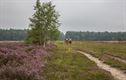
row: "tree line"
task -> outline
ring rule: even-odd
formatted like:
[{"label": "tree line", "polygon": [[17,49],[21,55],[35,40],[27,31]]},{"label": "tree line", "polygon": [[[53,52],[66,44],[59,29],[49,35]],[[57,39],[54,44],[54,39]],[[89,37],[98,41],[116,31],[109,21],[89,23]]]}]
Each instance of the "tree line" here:
[{"label": "tree line", "polygon": [[[64,40],[66,38],[71,38],[72,40],[79,41],[85,41],[83,40],[92,41],[110,41],[114,40],[118,41],[116,40],[121,41],[126,41],[126,32],[87,32],[89,31],[85,32],[81,32],[70,31],[66,32],[65,36],[64,33],[60,32],[59,37],[58,36],[57,40]],[[23,30],[19,29],[0,29],[0,39],[1,41],[5,40],[14,41],[26,40],[28,34],[26,29]]]},{"label": "tree line", "polygon": [[108,31],[104,32],[87,32],[89,31],[85,32],[83,32],[79,31],[81,32],[72,31],[68,31],[67,33],[66,31],[65,37],[67,38],[71,38],[72,40],[79,41],[114,41],[112,40],[121,41],[125,41],[126,39],[126,32],[106,32]]},{"label": "tree line", "polygon": [[23,29],[25,30],[15,29],[0,29],[0,41],[8,40],[9,41],[18,41],[25,40],[27,36],[27,30]]},{"label": "tree line", "polygon": [[[27,29],[0,29],[0,41],[23,41],[27,39],[28,31]],[[57,40],[64,40],[65,38],[65,37],[64,33],[60,32],[58,37]]]}]

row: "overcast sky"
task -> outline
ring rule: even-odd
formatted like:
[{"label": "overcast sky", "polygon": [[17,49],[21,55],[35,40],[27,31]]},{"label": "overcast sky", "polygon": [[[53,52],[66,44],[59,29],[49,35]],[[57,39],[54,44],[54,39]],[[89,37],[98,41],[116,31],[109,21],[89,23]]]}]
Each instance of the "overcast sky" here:
[{"label": "overcast sky", "polygon": [[[115,31],[126,31],[126,0],[52,0],[52,1],[56,6],[57,11],[60,13],[60,21],[61,25],[59,29],[63,32],[68,31]],[[33,7],[34,3],[35,5],[36,0],[0,0],[0,28],[12,28],[21,29],[28,28],[29,23],[30,23],[28,18],[31,17],[34,12]],[[41,0],[41,2],[45,2],[49,0]]]}]

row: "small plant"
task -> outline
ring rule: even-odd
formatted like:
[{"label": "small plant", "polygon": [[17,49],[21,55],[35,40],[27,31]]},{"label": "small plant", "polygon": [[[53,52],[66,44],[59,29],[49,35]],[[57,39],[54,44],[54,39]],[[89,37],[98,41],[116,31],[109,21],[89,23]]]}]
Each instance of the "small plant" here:
[{"label": "small plant", "polygon": [[[49,50],[47,49],[53,49],[54,47],[53,45],[49,45],[45,48],[42,48],[44,47],[34,45],[30,46],[26,45],[22,43],[22,44],[13,43],[12,45],[10,42],[9,46],[11,47],[8,47],[8,44],[4,43],[5,44],[0,44],[0,80],[43,80],[42,74],[43,68],[45,65],[45,57],[47,57],[49,55],[47,51]],[[27,48],[29,53],[26,52]]]}]

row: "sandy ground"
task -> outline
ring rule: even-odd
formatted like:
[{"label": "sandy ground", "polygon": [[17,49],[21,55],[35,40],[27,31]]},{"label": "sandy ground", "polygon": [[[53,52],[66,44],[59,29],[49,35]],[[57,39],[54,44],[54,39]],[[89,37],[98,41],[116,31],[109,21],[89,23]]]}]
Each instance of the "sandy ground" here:
[{"label": "sandy ground", "polygon": [[117,44],[115,43],[121,44],[125,44],[126,42],[126,41],[95,41],[93,42],[104,43],[110,43]]},{"label": "sandy ground", "polygon": [[80,53],[84,55],[90,59],[91,60],[95,62],[99,68],[103,69],[111,73],[114,78],[120,80],[126,80],[126,74],[124,73],[123,72],[123,71],[117,69],[109,66],[110,65],[105,64],[97,58],[94,57],[87,53],[81,51],[77,51]]},{"label": "sandy ground", "polygon": [[126,60],[122,59],[118,57],[113,57],[115,56],[107,55],[110,57],[121,62],[126,63]]},{"label": "sandy ground", "polygon": [[23,42],[25,41],[0,41],[0,43],[18,43]]}]

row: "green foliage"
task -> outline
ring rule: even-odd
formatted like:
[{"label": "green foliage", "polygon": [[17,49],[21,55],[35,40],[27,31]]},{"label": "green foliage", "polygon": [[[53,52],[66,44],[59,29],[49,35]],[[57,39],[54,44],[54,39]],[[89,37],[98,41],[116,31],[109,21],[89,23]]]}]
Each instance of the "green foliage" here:
[{"label": "green foliage", "polygon": [[[26,39],[26,38],[29,39],[29,40],[25,40],[30,42],[27,43],[32,43],[32,38],[31,41],[30,38],[27,38],[27,32],[29,33],[29,30],[25,30],[17,29],[19,30],[15,29],[0,29],[0,41],[6,40],[13,41],[22,41]],[[51,32],[53,33],[49,36],[53,38],[49,38],[52,40],[58,40],[56,39],[60,40],[64,40],[65,36],[62,32],[55,30],[57,31]],[[56,36],[51,36],[52,34]],[[29,35],[29,36],[30,36],[31,35]]]},{"label": "green foliage", "polygon": [[81,32],[70,31],[66,32],[66,36],[65,34],[66,38],[72,38],[73,40],[80,41],[85,41],[83,40],[90,41],[111,41],[115,40],[118,41],[116,40],[121,41],[125,41],[126,39],[126,32],[87,32],[89,31],[85,32]]},{"label": "green foliage", "polygon": [[59,15],[56,11],[55,9],[55,5],[54,4],[53,6],[51,2],[43,3],[41,4],[39,0],[37,0],[36,5],[34,8],[35,12],[33,16],[31,17],[33,18],[30,18],[31,23],[30,26],[31,29],[28,31],[28,35],[27,42],[30,43],[35,44],[44,45],[46,44],[48,40],[54,40],[58,39],[59,35],[59,33],[58,28],[60,24],[59,25],[59,21],[58,19]]},{"label": "green foliage", "polygon": [[19,30],[15,29],[0,29],[0,41],[6,40],[11,41],[18,41],[25,40],[27,36],[27,30],[23,30],[17,29]]},{"label": "green foliage", "polygon": [[68,46],[65,45],[61,42],[57,42],[57,48],[52,51],[52,56],[47,59],[47,64],[45,68],[44,69],[43,75],[45,79],[46,80],[113,80],[113,79],[110,73],[104,71],[98,68],[96,64],[88,59],[88,58],[81,54],[76,52],[73,50],[72,49],[70,53],[68,50]]},{"label": "green foliage", "polygon": [[63,40],[62,41],[66,38],[65,37],[64,33],[60,32],[59,40]]},{"label": "green foliage", "polygon": [[49,36],[49,37],[51,41],[56,40],[58,40],[60,35],[60,31],[56,30],[51,30]]}]

